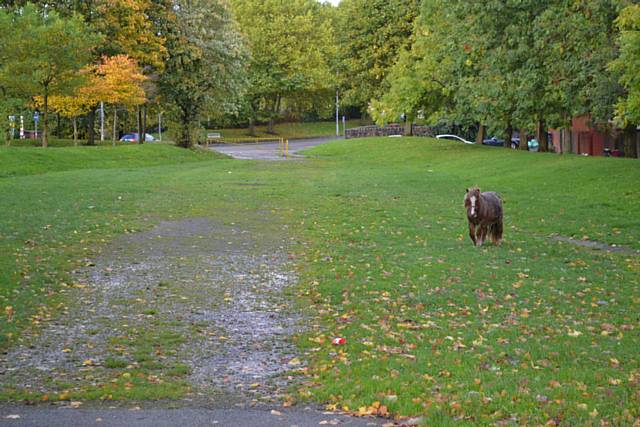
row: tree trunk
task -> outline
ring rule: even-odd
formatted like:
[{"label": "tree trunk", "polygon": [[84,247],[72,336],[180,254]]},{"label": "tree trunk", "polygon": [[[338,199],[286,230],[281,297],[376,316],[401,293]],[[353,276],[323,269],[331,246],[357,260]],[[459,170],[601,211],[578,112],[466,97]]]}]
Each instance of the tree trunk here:
[{"label": "tree trunk", "polygon": [[115,146],[116,145],[117,135],[117,105],[115,105],[113,106],[114,110],[113,125],[112,141],[112,145]]},{"label": "tree trunk", "polygon": [[520,140],[519,149],[524,151],[528,151],[528,145],[527,134],[526,130],[520,128],[519,135]]},{"label": "tree trunk", "polygon": [[268,125],[267,133],[271,134],[275,134],[274,125],[275,127],[275,119],[279,111],[281,97],[278,95],[274,101],[273,104],[270,114]]},{"label": "tree trunk", "polygon": [[60,119],[60,113],[57,113],[56,116],[56,122],[57,120],[56,127],[56,134],[57,138],[61,138]]},{"label": "tree trunk", "polygon": [[562,132],[562,137],[561,150],[563,154],[566,153],[571,153],[571,140],[572,136],[571,129],[569,128],[565,128]]},{"label": "tree trunk", "polygon": [[45,87],[43,98],[43,123],[42,144],[43,148],[48,148],[48,88]]},{"label": "tree trunk", "polygon": [[546,126],[544,120],[539,120],[537,125],[536,132],[536,138],[539,143],[539,152],[546,152],[549,150],[548,141],[548,136]]},{"label": "tree trunk", "polygon": [[77,128],[77,118],[75,115],[72,119],[73,129],[73,134],[74,146],[77,146],[77,133],[78,135]]},{"label": "tree trunk", "polygon": [[623,138],[624,146],[624,153],[625,157],[630,158],[637,158],[638,156],[637,148],[636,143],[636,127],[633,125],[627,125],[624,130]]},{"label": "tree trunk", "polygon": [[506,129],[505,134],[506,132],[504,143],[504,147],[507,148],[511,148],[513,131],[513,126],[509,123]]},{"label": "tree trunk", "polygon": [[267,131],[268,134],[274,134],[274,119],[273,114],[271,114],[269,119]]},{"label": "tree trunk", "polygon": [[87,145],[92,146],[96,145],[95,144],[95,134],[94,130],[95,118],[95,107],[92,107],[87,115]]},{"label": "tree trunk", "polygon": [[481,145],[486,137],[486,129],[485,125],[481,124],[480,123],[476,139],[476,144],[477,144]]},{"label": "tree trunk", "polygon": [[406,117],[405,115],[404,130],[404,136],[413,136],[413,119],[412,117],[407,115]]},{"label": "tree trunk", "polygon": [[146,138],[147,120],[147,105],[143,104],[142,109],[143,107],[142,131],[141,138],[142,141],[146,142]]},{"label": "tree trunk", "polygon": [[248,129],[249,134],[251,137],[255,137],[256,136],[255,125],[255,117],[253,111],[249,120],[249,131]]},{"label": "tree trunk", "polygon": [[188,110],[181,108],[182,112],[181,123],[181,133],[177,144],[181,147],[186,148],[191,148],[192,144],[190,132],[190,119],[191,115],[190,115]]},{"label": "tree trunk", "polygon": [[137,105],[137,118],[138,138],[138,144],[143,144],[144,142],[142,126],[142,111],[141,106]]}]

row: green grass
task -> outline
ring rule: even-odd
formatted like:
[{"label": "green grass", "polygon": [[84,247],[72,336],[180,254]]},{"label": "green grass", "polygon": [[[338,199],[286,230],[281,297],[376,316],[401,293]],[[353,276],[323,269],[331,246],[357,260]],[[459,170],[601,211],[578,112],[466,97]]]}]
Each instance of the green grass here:
[{"label": "green grass", "polygon": [[[336,130],[335,121],[329,121],[325,122],[314,122],[286,123],[276,124],[274,128],[275,135],[267,133],[267,125],[256,126],[256,138],[269,138],[280,137],[288,139],[298,139],[331,136],[335,136]],[[248,129],[234,128],[218,129],[213,132],[219,132],[223,138],[235,140],[238,139],[251,139],[248,134]],[[349,120],[346,124],[347,128],[357,127],[364,123],[359,120]],[[340,128],[342,133],[342,122],[340,122]]]},{"label": "green grass", "polygon": [[70,170],[85,169],[137,168],[171,164],[187,163],[198,161],[210,160],[221,156],[211,152],[180,150],[168,145],[159,145],[144,144],[113,147],[109,146],[83,147],[68,147],[52,149],[43,149],[24,147],[0,147],[0,178],[15,176],[40,174]]},{"label": "green grass", "polygon": [[[637,307],[640,302],[640,261],[637,255],[595,251],[555,241],[553,235],[574,236],[640,250],[639,162],[633,160],[540,154],[417,138],[379,139],[341,141],[311,150],[307,162],[260,162],[194,158],[187,163],[173,162],[173,154],[152,166],[113,163],[113,169],[95,168],[43,173],[46,163],[33,176],[22,172],[0,179],[3,207],[0,211],[0,307],[13,307],[0,326],[4,347],[28,328],[57,314],[65,302],[60,283],[70,280],[67,273],[95,255],[102,244],[120,233],[149,227],[159,219],[209,215],[241,223],[257,211],[271,212],[273,221],[284,221],[299,244],[295,248],[300,280],[298,292],[316,328],[297,338],[309,361],[307,382],[297,390],[298,396],[357,412],[382,405],[394,414],[423,416],[428,425],[513,423],[523,425],[546,424],[599,425],[602,419],[613,425],[632,425],[640,416],[640,363]],[[501,246],[473,247],[468,239],[462,200],[465,188],[474,185],[500,192],[505,202],[505,243]],[[113,398],[177,396],[187,390],[180,376],[159,386],[143,380],[159,368],[152,365]],[[16,151],[12,158],[0,157],[1,171],[28,160],[32,153]],[[141,337],[136,356],[145,363],[151,337]],[[80,163],[99,165],[106,149],[89,151],[96,156]],[[148,146],[160,155],[170,148],[177,156],[188,155],[173,147]],[[346,337],[346,345],[334,348],[329,341],[336,336]],[[161,372],[183,373],[183,367],[165,366]],[[74,397],[105,396],[89,390]],[[170,348],[174,337],[159,337]],[[110,369],[122,375],[117,359]],[[259,186],[237,185],[247,182],[264,184]]]},{"label": "green grass", "polygon": [[[83,139],[79,139],[75,141],[71,138],[59,138],[51,136],[50,135],[48,143],[49,148],[70,147],[85,145],[87,141]],[[41,138],[37,139],[23,139],[25,140],[15,139],[11,140],[10,147],[41,147],[42,143]],[[99,135],[95,142],[95,146],[112,146],[112,142],[110,136],[104,141],[99,141]],[[125,145],[131,145],[131,142],[124,142],[116,141],[116,146]],[[0,140],[1,146],[6,146],[6,140]]]}]

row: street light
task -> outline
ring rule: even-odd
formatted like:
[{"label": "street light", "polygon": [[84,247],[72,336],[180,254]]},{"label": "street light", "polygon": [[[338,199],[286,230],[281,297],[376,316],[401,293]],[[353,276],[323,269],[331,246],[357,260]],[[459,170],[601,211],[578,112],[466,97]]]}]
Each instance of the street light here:
[{"label": "street light", "polygon": [[339,91],[340,90],[336,89],[336,132],[336,136],[340,136],[339,117]]}]

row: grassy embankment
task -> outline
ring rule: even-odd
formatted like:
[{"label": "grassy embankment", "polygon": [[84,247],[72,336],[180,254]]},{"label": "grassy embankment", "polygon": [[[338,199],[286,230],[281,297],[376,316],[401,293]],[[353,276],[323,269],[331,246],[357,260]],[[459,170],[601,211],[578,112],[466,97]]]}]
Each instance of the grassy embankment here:
[{"label": "grassy embankment", "polygon": [[[75,163],[96,162],[92,169],[45,172],[63,169],[42,161],[42,169],[15,166],[27,159],[16,153],[10,159],[0,150],[0,171],[15,170],[0,179],[3,204],[0,217],[0,304],[6,308],[1,325],[4,346],[32,323],[42,322],[65,307],[61,283],[71,280],[67,273],[93,256],[97,247],[119,233],[147,227],[157,219],[208,215],[231,218],[239,224],[250,211],[271,210],[274,219],[288,221],[292,233],[306,244],[295,248],[300,271],[300,296],[312,306],[318,328],[299,338],[299,344],[308,354],[310,380],[297,392],[299,398],[310,398],[348,411],[424,415],[427,423],[445,426],[461,420],[481,424],[504,422],[533,424],[551,421],[572,425],[599,424],[602,419],[618,425],[632,424],[638,418],[640,370],[637,306],[640,301],[640,262],[637,254],[596,251],[556,241],[554,235],[570,236],[640,249],[639,196],[632,184],[640,179],[637,161],[527,153],[417,138],[384,139],[339,142],[312,150],[310,161],[265,163],[210,159],[169,147],[126,147],[148,151],[150,166],[138,160],[113,161],[113,169],[100,168],[102,154]],[[461,202],[465,188],[474,184],[500,192],[506,203],[505,243],[501,246],[471,247]],[[165,384],[145,384],[143,379],[115,398],[176,396],[186,390],[168,372]],[[190,163],[157,164],[153,150],[172,150]],[[74,391],[75,398],[100,396],[90,387]],[[72,149],[53,162],[74,164]],[[329,341],[337,335],[347,338],[345,346],[333,347]],[[173,369],[158,361],[157,376]],[[128,368],[112,367],[116,380]]]}]

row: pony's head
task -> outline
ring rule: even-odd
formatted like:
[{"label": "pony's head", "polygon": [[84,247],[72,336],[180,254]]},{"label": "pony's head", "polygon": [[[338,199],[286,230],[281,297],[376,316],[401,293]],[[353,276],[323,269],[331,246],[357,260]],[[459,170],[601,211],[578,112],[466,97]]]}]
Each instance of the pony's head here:
[{"label": "pony's head", "polygon": [[480,189],[476,187],[472,188],[466,189],[466,194],[464,200],[464,204],[467,211],[468,216],[475,219],[478,215],[480,200]]}]

